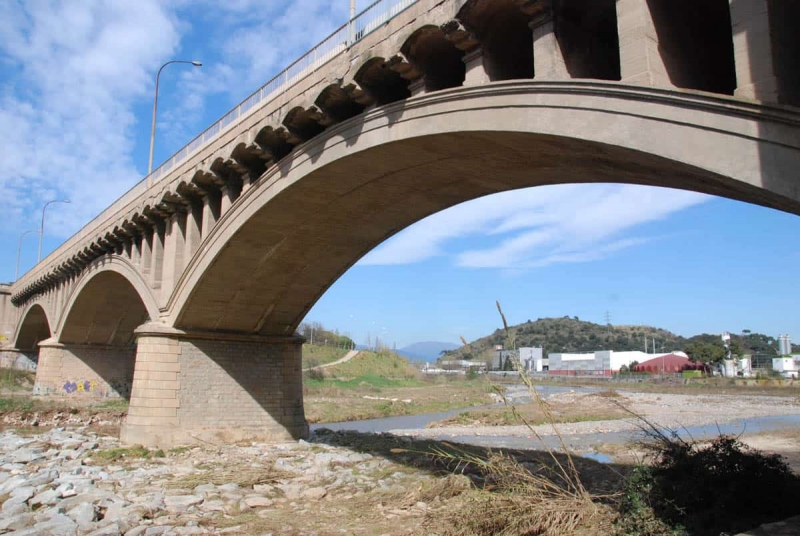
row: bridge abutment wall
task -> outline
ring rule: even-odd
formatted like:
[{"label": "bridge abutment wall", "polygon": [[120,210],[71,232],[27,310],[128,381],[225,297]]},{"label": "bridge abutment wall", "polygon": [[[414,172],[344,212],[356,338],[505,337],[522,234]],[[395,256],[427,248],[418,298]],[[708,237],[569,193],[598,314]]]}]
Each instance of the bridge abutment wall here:
[{"label": "bridge abutment wall", "polygon": [[138,329],[136,367],[128,417],[121,431],[122,443],[161,447],[201,442],[224,443],[241,440],[288,441],[307,436],[308,429],[303,410],[301,357],[302,340],[298,338],[273,338],[238,336],[211,333],[189,334],[154,324],[147,324]]},{"label": "bridge abutment wall", "polygon": [[34,395],[47,396],[126,398],[130,395],[134,367],[135,348],[95,345],[63,344],[51,339],[39,343],[39,352]]},{"label": "bridge abutment wall", "polygon": [[18,320],[18,310],[11,301],[12,294],[10,285],[0,284],[0,347],[8,345],[12,343],[11,339],[13,336]]}]

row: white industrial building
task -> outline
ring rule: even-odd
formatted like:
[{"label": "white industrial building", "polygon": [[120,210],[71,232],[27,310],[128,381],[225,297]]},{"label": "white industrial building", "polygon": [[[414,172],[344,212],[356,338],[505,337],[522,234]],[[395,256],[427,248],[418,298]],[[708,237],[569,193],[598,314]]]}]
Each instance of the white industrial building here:
[{"label": "white industrial building", "polygon": [[513,350],[504,349],[501,345],[495,346],[495,354],[488,364],[490,370],[514,370],[514,366],[507,363],[510,358],[514,358],[518,359],[523,369],[528,372],[542,372],[547,370],[547,360],[543,355],[543,349],[540,347],[524,347]]},{"label": "white industrial building", "polygon": [[543,353],[543,348],[539,347],[524,347],[519,349],[519,358],[524,369],[528,372],[540,373],[548,370],[548,359],[544,358]]},{"label": "white industrial building", "polygon": [[800,378],[800,355],[792,355],[785,357],[773,358],[772,362],[773,370],[780,373],[782,376],[795,379]]},{"label": "white industrial building", "polygon": [[549,375],[590,375],[609,376],[619,372],[623,366],[629,367],[634,362],[642,362],[655,358],[670,355],[670,353],[656,354],[647,353],[640,351],[629,351],[617,352],[610,350],[602,350],[591,353],[552,353],[548,355]]}]

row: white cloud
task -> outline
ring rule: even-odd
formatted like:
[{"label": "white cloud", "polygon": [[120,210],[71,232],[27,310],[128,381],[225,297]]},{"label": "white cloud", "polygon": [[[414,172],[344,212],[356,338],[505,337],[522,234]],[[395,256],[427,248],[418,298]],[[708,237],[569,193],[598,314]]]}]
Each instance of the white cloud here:
[{"label": "white cloud", "polygon": [[252,0],[235,0],[221,3],[213,0],[201,0],[197,2],[183,2],[176,7],[182,19],[194,22],[193,34],[203,33],[202,41],[214,42],[214,47],[202,47],[201,54],[210,58],[196,56],[205,63],[202,68],[184,70],[178,75],[174,93],[181,96],[178,102],[169,108],[159,112],[158,127],[165,145],[177,149],[200,133],[198,125],[207,126],[209,119],[205,114],[209,108],[215,109],[214,121],[246,98],[320,41],[346,20],[348,6],[343,3],[328,3],[315,0],[305,0],[264,2]]},{"label": "white cloud", "polygon": [[[588,262],[605,258],[619,251],[645,243],[654,237],[624,235],[641,224],[664,219],[686,208],[707,201],[708,197],[700,194],[675,190],[629,185],[606,185],[589,184],[550,186],[497,194],[460,205],[429,217],[397,235],[361,260],[360,265],[396,265],[417,263],[437,256],[452,256],[456,265],[468,268],[526,269],[561,263]],[[485,240],[492,237],[500,241],[486,248],[459,248],[452,243],[466,238]]]},{"label": "white cloud", "polygon": [[45,201],[57,197],[69,197],[72,201],[69,210],[57,209],[48,221],[53,234],[67,237],[141,178],[131,160],[132,132],[137,120],[130,110],[135,102],[152,91],[152,68],[176,48],[179,38],[173,18],[157,0],[72,2],[51,0],[35,2],[3,2],[0,10],[0,60],[9,74],[0,81],[0,188],[5,194],[4,203],[19,225],[28,227]]},{"label": "white cloud", "polygon": [[[16,239],[19,231],[36,225],[44,201],[68,196],[73,202],[68,208],[54,206],[47,222],[53,234],[66,238],[140,180],[145,165],[140,153],[150,124],[149,108],[153,94],[155,68],[171,59],[199,59],[205,63],[201,69],[177,69],[169,73],[171,79],[160,92],[165,104],[159,107],[158,141],[155,166],[170,150],[176,150],[347,19],[347,4],[309,0],[287,1],[230,0],[222,3],[211,0],[138,0],[134,2],[111,0],[39,0],[35,2],[0,1],[0,189],[4,195],[3,215],[12,223],[3,226],[3,240]],[[134,150],[138,151],[136,164],[133,159]]]}]

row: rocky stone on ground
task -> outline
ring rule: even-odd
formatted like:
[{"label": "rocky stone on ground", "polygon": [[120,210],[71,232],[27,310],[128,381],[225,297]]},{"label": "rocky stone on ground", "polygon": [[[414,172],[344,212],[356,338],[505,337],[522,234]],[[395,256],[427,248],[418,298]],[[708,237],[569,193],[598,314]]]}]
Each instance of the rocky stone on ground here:
[{"label": "rocky stone on ground", "polygon": [[[425,520],[434,518],[448,507],[447,497],[419,495],[436,478],[416,466],[362,452],[356,444],[338,448],[334,432],[319,430],[311,440],[282,444],[255,443],[175,449],[164,453],[122,448],[117,439],[97,435],[84,426],[72,428],[58,427],[30,436],[10,430],[0,433],[0,534],[78,536],[170,536],[204,534],[282,534],[315,535],[340,534],[418,534]],[[662,419],[678,419],[685,425],[697,422],[721,422],[726,417],[800,414],[797,399],[785,397],[727,397],[626,393],[634,409],[656,422]],[[630,425],[624,421],[575,423],[559,426],[565,434]],[[484,435],[508,433],[500,427],[475,430]],[[400,442],[412,452],[415,448],[411,439],[403,438]],[[579,393],[557,395],[567,400]],[[368,440],[381,442],[379,434]]]},{"label": "rocky stone on ground", "polygon": [[[126,452],[115,438],[99,436],[81,427],[75,429],[55,428],[31,437],[25,437],[12,430],[0,433],[0,532],[18,535],[139,536],[214,534],[249,534],[247,523],[255,519],[274,526],[303,528],[310,508],[329,509],[329,516],[336,516],[338,497],[361,497],[370,492],[418,487],[419,481],[430,478],[427,473],[389,470],[393,463],[384,459],[338,447],[305,441],[276,445],[261,443],[181,449],[165,453],[165,457],[137,454],[133,448]],[[117,457],[109,460],[109,453],[118,452]]]}]

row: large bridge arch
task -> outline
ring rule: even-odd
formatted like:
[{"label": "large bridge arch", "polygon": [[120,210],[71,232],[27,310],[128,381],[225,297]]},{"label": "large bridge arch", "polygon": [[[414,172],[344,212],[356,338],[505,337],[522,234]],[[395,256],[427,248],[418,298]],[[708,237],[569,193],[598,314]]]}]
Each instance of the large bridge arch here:
[{"label": "large bridge arch", "polygon": [[447,90],[379,108],[331,128],[299,148],[262,176],[220,221],[181,276],[162,319],[181,330],[283,336],[291,335],[306,312],[346,269],[388,237],[427,216],[461,202],[497,192],[545,184],[589,182],[614,182],[673,187],[726,197],[800,214],[800,136],[800,114],[792,108],[770,107],[702,93],[640,88],[614,83],[580,82],[551,83],[516,81]]}]

